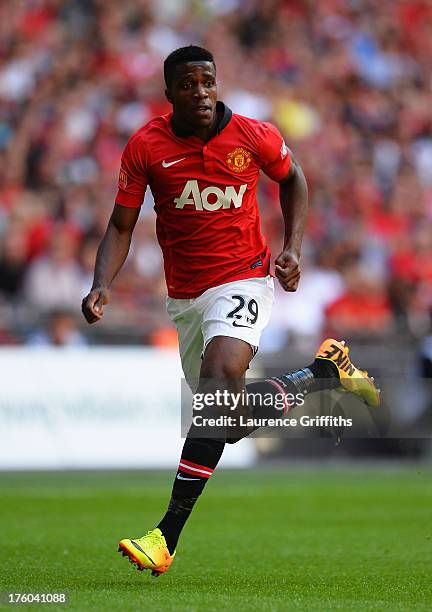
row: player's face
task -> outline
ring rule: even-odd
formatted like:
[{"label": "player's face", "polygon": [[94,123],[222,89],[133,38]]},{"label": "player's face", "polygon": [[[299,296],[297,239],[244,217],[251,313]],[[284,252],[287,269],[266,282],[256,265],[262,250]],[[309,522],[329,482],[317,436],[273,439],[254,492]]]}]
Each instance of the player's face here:
[{"label": "player's face", "polygon": [[213,125],[216,109],[217,91],[215,67],[213,63],[200,61],[181,64],[177,66],[170,88],[166,90],[167,99],[173,104],[174,114],[177,122],[191,128],[200,129]]}]

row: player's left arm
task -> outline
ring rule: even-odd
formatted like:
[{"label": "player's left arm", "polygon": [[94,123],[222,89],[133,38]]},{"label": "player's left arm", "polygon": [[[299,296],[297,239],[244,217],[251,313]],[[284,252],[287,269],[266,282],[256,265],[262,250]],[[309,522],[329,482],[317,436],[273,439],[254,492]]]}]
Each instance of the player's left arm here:
[{"label": "player's left arm", "polygon": [[280,181],[280,203],[284,220],[285,230],[283,250],[275,260],[275,274],[284,290],[292,292],[297,290],[300,278],[300,262],[301,246],[306,222],[308,207],[308,192],[307,183],[303,171],[291,152],[289,152],[292,162],[287,177]]}]

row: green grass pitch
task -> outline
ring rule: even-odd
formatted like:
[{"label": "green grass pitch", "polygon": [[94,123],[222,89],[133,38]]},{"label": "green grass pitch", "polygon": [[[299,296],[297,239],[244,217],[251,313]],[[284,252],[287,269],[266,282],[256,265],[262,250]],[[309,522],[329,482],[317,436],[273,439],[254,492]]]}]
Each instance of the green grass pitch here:
[{"label": "green grass pitch", "polygon": [[153,579],[149,572],[138,572],[117,551],[117,541],[123,537],[139,537],[157,521],[166,507],[172,476],[169,472],[30,474],[0,474],[0,522],[2,534],[0,552],[0,590],[18,592],[67,592],[69,600],[67,607],[51,605],[18,606],[22,609],[193,611],[249,610],[364,611],[432,610],[432,471],[421,467],[393,468],[316,469],[292,466],[288,469],[216,472],[183,533],[177,557],[167,574]]}]

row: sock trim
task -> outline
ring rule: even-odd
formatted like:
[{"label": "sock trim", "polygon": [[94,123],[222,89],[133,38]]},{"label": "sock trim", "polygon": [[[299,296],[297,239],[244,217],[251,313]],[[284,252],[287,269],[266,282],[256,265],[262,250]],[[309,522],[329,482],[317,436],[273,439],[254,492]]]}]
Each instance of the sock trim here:
[{"label": "sock trim", "polygon": [[284,400],[285,405],[283,409],[282,414],[284,416],[295,406],[294,402],[289,401],[288,398],[288,394],[286,390],[275,378],[269,378],[271,379],[267,379],[264,381],[272,385],[281,393],[285,396],[285,402]]},{"label": "sock trim", "polygon": [[276,380],[272,379],[267,379],[264,381],[270,384],[271,384],[277,388],[279,392],[285,394],[285,390],[284,389]]},{"label": "sock trim", "polygon": [[193,475],[198,475],[203,478],[209,478],[212,474],[214,470],[205,466],[200,465],[189,461],[182,458],[179,464],[179,470]]}]

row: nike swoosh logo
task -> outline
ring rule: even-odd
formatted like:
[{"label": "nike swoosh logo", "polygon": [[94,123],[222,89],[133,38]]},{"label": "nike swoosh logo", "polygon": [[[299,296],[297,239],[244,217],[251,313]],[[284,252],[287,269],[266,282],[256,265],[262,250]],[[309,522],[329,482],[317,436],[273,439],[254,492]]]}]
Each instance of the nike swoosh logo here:
[{"label": "nike swoosh logo", "polygon": [[182,161],[186,159],[187,158],[180,158],[182,159],[175,160],[171,162],[166,162],[164,159],[162,162],[162,166],[165,168],[167,168]]},{"label": "nike swoosh logo", "polygon": [[131,540],[131,542],[136,549],[140,551],[149,559],[151,563],[156,566],[155,562],[152,559],[134,540]]},{"label": "nike swoosh logo", "polygon": [[239,327],[252,329],[252,327],[251,326],[238,324],[237,323],[236,321],[233,321],[232,324],[235,327]]},{"label": "nike swoosh logo", "polygon": [[196,481],[201,480],[198,478],[185,478],[183,477],[179,474],[177,474],[177,479],[189,481]]}]

